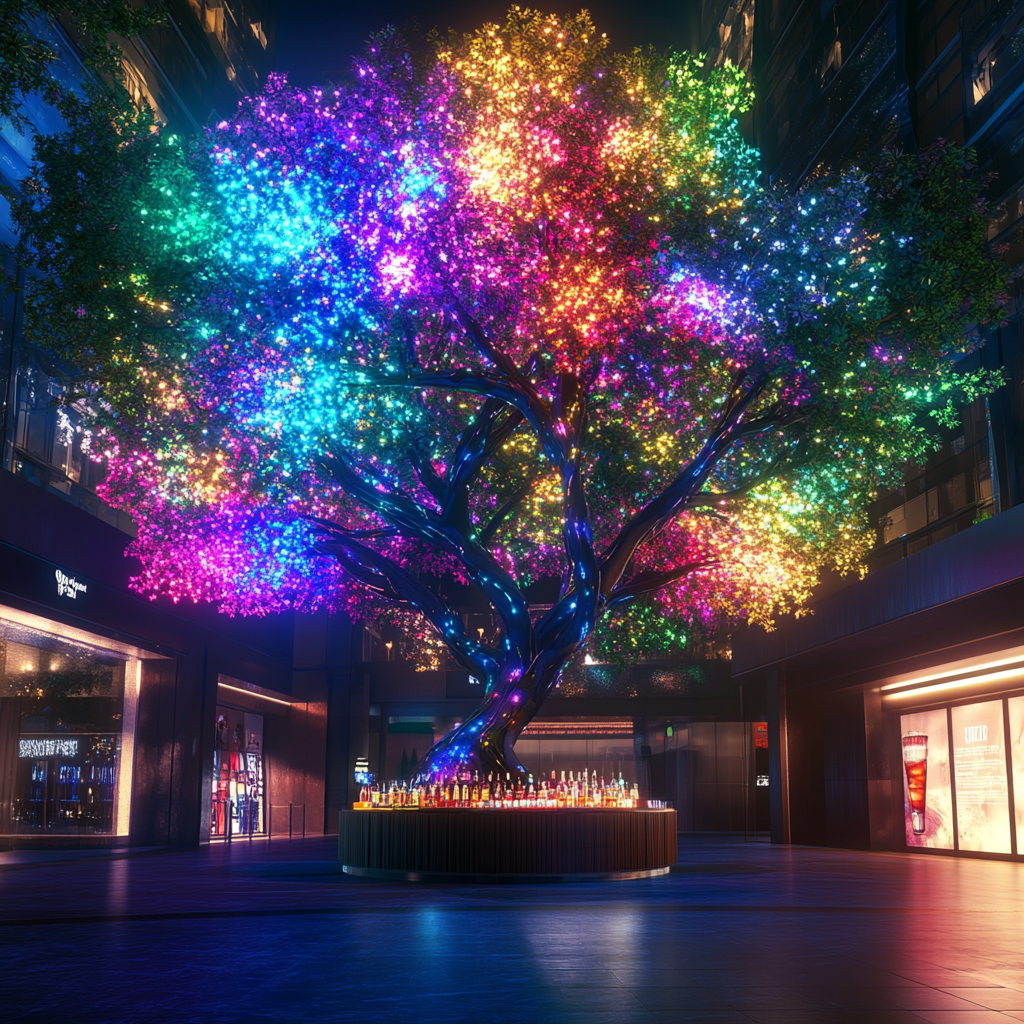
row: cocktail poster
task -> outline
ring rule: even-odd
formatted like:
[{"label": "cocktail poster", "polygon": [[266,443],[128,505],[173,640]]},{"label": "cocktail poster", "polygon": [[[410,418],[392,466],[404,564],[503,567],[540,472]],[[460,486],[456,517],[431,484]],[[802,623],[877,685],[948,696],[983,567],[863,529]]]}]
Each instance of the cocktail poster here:
[{"label": "cocktail poster", "polygon": [[1012,698],[1008,701],[1009,711],[1010,739],[1015,809],[1018,854],[1024,852],[1024,696]]},{"label": "cocktail poster", "polygon": [[1011,853],[1011,845],[1003,721],[1003,705],[1001,699],[952,708],[953,757],[958,821],[959,849],[997,853]]},{"label": "cocktail poster", "polygon": [[954,839],[947,718],[945,709],[900,716],[904,767],[903,776],[906,840],[908,846],[942,849],[954,849]]}]

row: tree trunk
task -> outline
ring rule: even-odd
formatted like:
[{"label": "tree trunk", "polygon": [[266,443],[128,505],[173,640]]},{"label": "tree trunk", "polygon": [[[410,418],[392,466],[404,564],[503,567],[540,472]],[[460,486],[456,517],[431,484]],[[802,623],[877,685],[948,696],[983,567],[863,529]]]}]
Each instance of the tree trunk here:
[{"label": "tree trunk", "polygon": [[415,779],[417,783],[449,783],[453,777],[463,780],[472,778],[476,772],[483,781],[493,774],[495,780],[526,780],[528,773],[514,753],[515,743],[557,681],[572,651],[552,656],[540,655],[527,670],[506,683],[495,687],[472,714],[458,727],[438,741],[421,760]]}]

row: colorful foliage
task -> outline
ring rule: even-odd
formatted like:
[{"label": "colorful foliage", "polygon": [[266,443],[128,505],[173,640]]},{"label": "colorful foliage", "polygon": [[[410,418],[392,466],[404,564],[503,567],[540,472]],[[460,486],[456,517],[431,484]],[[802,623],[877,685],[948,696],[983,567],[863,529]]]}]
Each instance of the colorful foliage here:
[{"label": "colorful foliage", "polygon": [[[106,498],[136,517],[142,593],[213,602],[230,614],[395,600],[421,612],[443,635],[454,657],[499,687],[553,649],[562,652],[547,687],[606,612],[634,617],[610,632],[613,644],[639,653],[683,646],[690,629],[742,618],[762,623],[804,605],[822,567],[856,572],[873,535],[864,516],[873,490],[934,445],[934,412],[994,385],[988,376],[955,374],[952,359],[978,343],[974,325],[996,315],[1003,271],[984,253],[985,213],[965,154],[944,146],[923,160],[889,153],[876,168],[817,178],[794,196],[758,185],[758,154],[743,141],[735,118],[751,104],[750,84],[735,67],[707,68],[690,55],[615,54],[585,15],[562,19],[513,8],[505,25],[409,44],[390,31],[373,40],[350,86],[299,92],[278,77],[197,145],[121,127],[113,163],[126,167],[142,152],[145,167],[114,235],[91,250],[92,276],[77,269],[75,240],[53,220],[46,166],[21,214],[27,244],[51,254],[60,284],[40,291],[30,312],[38,332],[69,339],[65,351],[89,381],[102,381]],[[499,639],[468,636],[437,583],[452,579],[478,586],[503,622]],[[553,608],[523,628],[527,587],[550,577],[563,580]]]}]

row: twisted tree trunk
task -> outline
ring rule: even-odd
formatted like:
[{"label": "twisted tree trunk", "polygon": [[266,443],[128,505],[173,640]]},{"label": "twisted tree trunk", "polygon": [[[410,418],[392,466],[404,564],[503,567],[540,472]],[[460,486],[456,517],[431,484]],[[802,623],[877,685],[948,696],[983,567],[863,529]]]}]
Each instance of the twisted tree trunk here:
[{"label": "twisted tree trunk", "polygon": [[516,742],[558,680],[567,661],[582,642],[582,638],[571,650],[556,656],[541,654],[523,671],[514,675],[503,684],[492,688],[477,708],[456,728],[438,741],[421,760],[415,781],[426,784],[448,782],[453,778],[467,779],[477,772],[482,780],[493,774],[496,779],[526,780],[528,773],[513,750]]}]

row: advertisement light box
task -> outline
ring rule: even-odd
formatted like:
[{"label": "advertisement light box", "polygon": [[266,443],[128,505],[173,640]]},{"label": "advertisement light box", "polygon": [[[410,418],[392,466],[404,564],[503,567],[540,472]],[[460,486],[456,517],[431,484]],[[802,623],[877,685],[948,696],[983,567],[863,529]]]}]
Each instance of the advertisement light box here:
[{"label": "advertisement light box", "polygon": [[904,792],[906,845],[912,847],[1001,854],[1024,853],[1024,695],[908,714],[900,716]]}]

